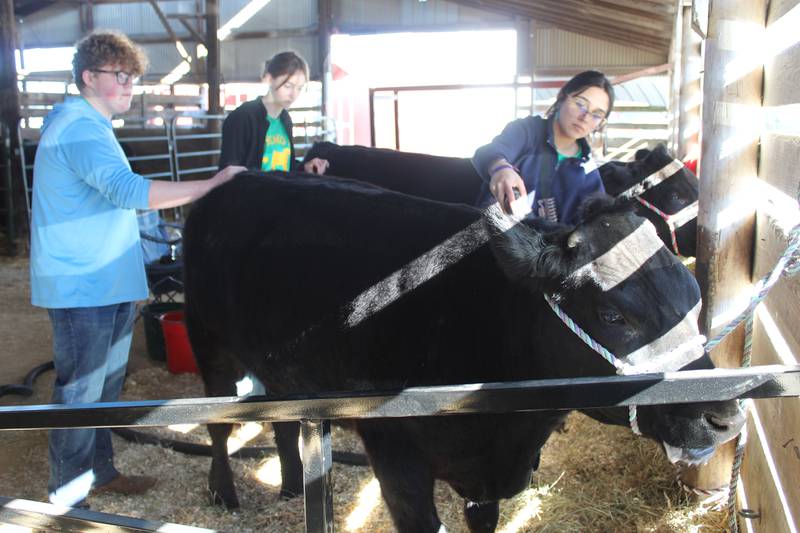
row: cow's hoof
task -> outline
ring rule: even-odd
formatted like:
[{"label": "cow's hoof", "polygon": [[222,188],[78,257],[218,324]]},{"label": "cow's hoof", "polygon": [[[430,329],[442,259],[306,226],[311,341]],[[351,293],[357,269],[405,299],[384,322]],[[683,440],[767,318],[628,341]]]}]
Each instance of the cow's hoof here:
[{"label": "cow's hoof", "polygon": [[237,510],[240,506],[238,498],[235,494],[227,494],[227,495],[220,491],[216,491],[209,488],[209,497],[212,505],[219,505],[225,507],[229,511]]},{"label": "cow's hoof", "polygon": [[281,489],[279,496],[281,500],[290,500],[299,496],[303,496],[303,491],[302,488],[298,491],[287,489]]}]

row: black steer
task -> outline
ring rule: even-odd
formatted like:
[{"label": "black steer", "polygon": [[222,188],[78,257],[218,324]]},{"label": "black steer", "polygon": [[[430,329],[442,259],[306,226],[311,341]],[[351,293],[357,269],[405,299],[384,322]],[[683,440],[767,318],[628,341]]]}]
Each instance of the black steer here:
[{"label": "black steer", "polygon": [[638,201],[639,205],[636,212],[650,220],[656,226],[659,236],[674,253],[688,257],[694,257],[696,253],[697,219],[697,205],[699,194],[699,182],[696,176],[679,161],[675,160],[663,144],[659,144],[652,150],[643,149],[636,152],[634,161],[625,163],[612,161],[604,164],[599,169],[607,193],[616,197],[624,196]]},{"label": "black steer", "polygon": [[[600,198],[590,206],[587,221],[576,227],[546,226],[536,219],[518,225],[492,207],[484,215],[473,207],[429,201],[351,181],[276,173],[245,173],[199,200],[188,218],[184,233],[186,321],[208,395],[233,395],[238,366],[258,375],[272,394],[395,389],[404,387],[614,374],[614,368],[567,329],[545,300],[545,295],[616,356],[626,372],[673,370],[688,364],[710,367],[697,336],[698,287],[690,272],[662,245],[649,222]],[[436,532],[441,526],[433,501],[434,479],[445,480],[465,499],[465,515],[471,531],[495,531],[500,499],[512,497],[528,486],[543,444],[566,415],[563,411],[492,415],[470,415],[354,421],[397,529],[402,532]],[[640,407],[638,425],[642,433],[691,458],[733,437],[744,422],[734,401],[693,405]],[[225,444],[231,425],[212,425],[213,455],[209,486],[215,500],[233,508],[238,505]],[[281,465],[292,490],[300,490],[301,471],[296,460]],[[281,457],[297,456],[297,443],[287,431],[279,445],[290,450]]]},{"label": "black steer", "polygon": [[[328,142],[321,142],[313,145],[306,156],[306,160],[316,157],[327,159],[330,164],[327,174],[334,176],[355,179],[391,190],[439,201],[475,205],[482,182],[469,159],[437,156],[361,146],[341,146]],[[698,195],[698,179],[670,155],[662,144],[651,150],[638,150],[635,161],[627,163],[612,161],[601,166],[599,170],[607,193],[615,197],[628,191],[637,184],[643,184],[629,200],[640,198],[636,212],[652,221],[658,230],[659,236],[672,251],[687,257],[694,257],[696,248],[696,206]],[[660,170],[668,174],[669,179],[656,180]],[[669,219],[671,219],[677,241],[673,239]]]}]

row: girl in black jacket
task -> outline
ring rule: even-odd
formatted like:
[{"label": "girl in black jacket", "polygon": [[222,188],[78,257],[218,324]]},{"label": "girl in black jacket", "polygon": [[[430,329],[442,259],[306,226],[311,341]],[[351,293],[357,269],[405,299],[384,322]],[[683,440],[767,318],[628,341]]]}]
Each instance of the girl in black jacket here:
[{"label": "girl in black jacket", "polygon": [[[292,136],[293,125],[287,110],[299,96],[309,77],[309,69],[304,59],[294,52],[288,51],[276,55],[265,63],[262,80],[270,88],[265,95],[243,104],[228,115],[222,126],[222,145],[219,163],[220,169],[232,164],[241,165],[254,170],[277,170],[288,171],[297,168],[300,163],[296,161]],[[315,158],[303,164],[303,170],[310,173],[323,174],[329,165],[327,160]]]}]

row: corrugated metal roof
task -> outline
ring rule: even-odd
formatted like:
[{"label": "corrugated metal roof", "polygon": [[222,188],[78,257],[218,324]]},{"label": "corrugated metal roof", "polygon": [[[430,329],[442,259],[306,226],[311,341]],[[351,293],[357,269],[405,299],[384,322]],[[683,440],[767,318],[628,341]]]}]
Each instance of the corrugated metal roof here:
[{"label": "corrugated metal roof", "polygon": [[315,67],[318,42],[315,36],[299,37],[276,37],[268,40],[256,39],[240,40],[222,43],[220,60],[223,79],[227,81],[259,81],[262,73],[264,61],[279,52],[286,50],[292,50],[298,53],[308,61],[313,73]]},{"label": "corrugated metal roof", "polygon": [[174,69],[182,60],[175,46],[169,42],[165,44],[146,44],[142,46],[146,53],[149,61],[149,65],[145,77],[146,82],[157,81]]},{"label": "corrugated metal roof", "polygon": [[554,67],[591,66],[603,71],[604,67],[628,65],[652,65],[663,63],[665,58],[658,53],[652,53],[640,49],[622,45],[554,28],[543,28],[534,30],[534,64],[537,69]]},{"label": "corrugated metal roof", "polygon": [[[237,30],[242,32],[253,31],[264,31],[308,28],[317,24],[317,2],[313,0],[307,0],[277,1],[273,0],[265,6],[248,21]],[[228,20],[248,4],[250,0],[225,0],[221,2],[220,17],[221,24]]]},{"label": "corrugated metal roof", "polygon": [[59,46],[77,41],[81,36],[79,10],[74,6],[59,4],[42,11],[37,12],[25,18],[18,25],[18,30],[24,48],[35,48],[53,46],[56,42]]},{"label": "corrugated metal roof", "polygon": [[[576,21],[566,32],[555,14],[554,0],[429,0],[332,0],[333,29],[345,33],[415,31],[506,26],[513,28],[527,23],[527,15],[535,18],[534,66],[540,72],[551,67],[564,69],[593,67],[603,70],[615,67],[614,73],[633,68],[656,65],[666,62],[666,53],[656,45],[647,49],[619,43],[618,32],[636,37],[643,16],[628,13],[641,11],[635,0],[614,0],[615,9],[598,7],[601,3],[588,0],[562,0],[567,3],[559,9]],[[263,60],[278,50],[293,48],[305,56],[314,72],[318,71],[316,51],[318,45],[316,35],[303,35],[317,26],[317,0],[272,0],[232,34],[233,38],[223,42],[222,68],[226,79],[256,80]],[[70,45],[82,36],[79,5],[59,3],[28,16],[20,26],[22,41],[26,48]],[[150,5],[140,2],[94,4],[91,9],[95,27],[119,29],[144,44],[169,38]],[[157,3],[166,15],[196,15],[196,0],[161,1]],[[176,55],[171,45],[158,46],[147,44],[153,51],[153,71],[163,71]],[[652,7],[652,25],[665,28],[673,0],[647,0]],[[220,0],[220,18],[222,25],[246,5],[249,0]],[[190,50],[194,43],[187,30],[174,18],[169,18],[171,27]],[[610,34],[613,42],[596,38],[616,16],[620,26]],[[577,2],[590,4],[585,11],[569,8]],[[650,30],[650,35],[660,42],[669,37]],[[581,18],[592,14],[594,25],[587,25]],[[267,32],[278,32],[268,37],[256,37]],[[289,37],[284,34],[294,31],[296,35]],[[248,38],[236,39],[237,34]]]},{"label": "corrugated metal roof", "polygon": [[345,33],[356,32],[360,30],[378,29],[382,27],[391,27],[393,32],[405,28],[412,30],[436,29],[437,26],[450,26],[459,24],[477,26],[499,21],[508,21],[510,26],[513,25],[513,17],[460,5],[448,0],[428,0],[424,2],[405,0],[338,0],[334,5],[334,15],[337,26]]}]

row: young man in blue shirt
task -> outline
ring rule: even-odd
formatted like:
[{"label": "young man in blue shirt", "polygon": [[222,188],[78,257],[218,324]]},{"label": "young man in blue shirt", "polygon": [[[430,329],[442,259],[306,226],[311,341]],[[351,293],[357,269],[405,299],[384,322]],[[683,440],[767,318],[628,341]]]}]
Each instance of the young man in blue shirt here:
[{"label": "young man in blue shirt", "polygon": [[[147,61],[141,49],[121,33],[98,31],[77,42],[72,71],[81,96],[68,98],[46,117],[34,165],[33,206],[31,228],[31,276],[32,304],[47,309],[53,328],[54,359],[56,371],[53,399],[54,403],[75,403],[117,401],[121,389],[131,342],[136,300],[146,299],[148,292],[135,209],[165,209],[189,203],[230,179],[244,167],[227,167],[208,180],[175,183],[148,180],[133,172],[113,132],[111,116],[130,110],[133,85],[145,70]],[[155,477],[122,475],[114,468],[110,429],[51,430],[49,440],[50,476],[48,487],[50,502],[71,506],[85,506],[90,491],[138,494],[155,485]]]}]

